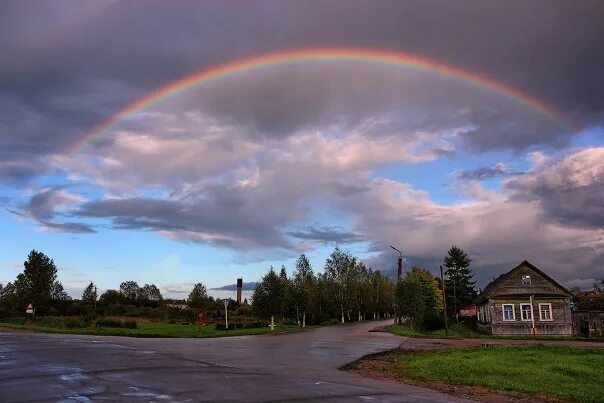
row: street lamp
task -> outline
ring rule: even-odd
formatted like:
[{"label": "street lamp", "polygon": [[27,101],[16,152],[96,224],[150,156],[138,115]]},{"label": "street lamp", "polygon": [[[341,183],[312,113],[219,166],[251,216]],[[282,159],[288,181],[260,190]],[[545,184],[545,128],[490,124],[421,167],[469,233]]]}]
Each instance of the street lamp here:
[{"label": "street lamp", "polygon": [[391,248],[398,252],[399,252],[398,262],[397,269],[397,283],[399,282],[402,272],[402,268],[403,252],[400,250],[391,245],[389,245],[390,247]]},{"label": "street lamp", "polygon": [[[403,255],[402,251],[398,249],[391,245],[388,246],[391,246],[389,247],[400,253],[399,254],[397,268],[397,276],[396,283],[397,285],[400,280],[400,279],[402,272],[402,265]],[[400,324],[400,319],[398,313],[395,308],[395,313],[394,324]]]}]

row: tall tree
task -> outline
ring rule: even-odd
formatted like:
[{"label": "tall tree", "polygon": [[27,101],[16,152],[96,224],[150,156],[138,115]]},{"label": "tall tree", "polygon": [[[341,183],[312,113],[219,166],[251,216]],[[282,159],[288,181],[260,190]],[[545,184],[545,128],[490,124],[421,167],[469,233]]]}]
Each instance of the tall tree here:
[{"label": "tall tree", "polygon": [[475,285],[476,283],[473,279],[473,274],[470,268],[471,260],[465,251],[456,246],[452,246],[449,250],[447,255],[444,259],[444,265],[446,268],[445,274],[447,278],[446,283],[447,290],[452,290],[448,293],[447,307],[451,309],[451,313],[457,317],[458,310],[467,305],[471,304],[476,297]]},{"label": "tall tree", "polygon": [[408,320],[411,329],[416,330],[422,327],[426,311],[424,285],[417,276],[410,276],[408,275],[402,279],[396,284],[395,291],[395,301],[397,313]]},{"label": "tall tree", "polygon": [[188,297],[187,301],[187,305],[191,308],[202,308],[208,301],[207,291],[205,286],[201,283],[196,283]]},{"label": "tall tree", "polygon": [[96,302],[97,298],[97,290],[95,284],[91,281],[88,286],[84,289],[82,296],[82,302],[85,303],[89,304],[93,304]]},{"label": "tall tree", "polygon": [[594,281],[593,288],[596,293],[604,293],[604,279]]},{"label": "tall tree", "polygon": [[325,268],[325,273],[334,286],[336,294],[335,296],[340,309],[341,323],[345,323],[345,313],[348,309],[349,295],[349,277],[351,269],[356,265],[356,259],[347,251],[343,251],[336,247],[330,256],[326,261]]},{"label": "tall tree", "polygon": [[274,316],[279,314],[282,306],[283,298],[282,281],[271,266],[267,274],[258,282],[253,294],[252,303],[252,307],[257,314],[264,317],[270,318],[270,326],[272,331],[274,328]]},{"label": "tall tree", "polygon": [[442,295],[442,291],[439,287],[439,281],[428,271],[418,267],[414,266],[407,275],[416,278],[421,282],[423,286],[424,300],[427,314],[437,315],[443,310]]},{"label": "tall tree", "polygon": [[15,282],[15,286],[20,304],[32,303],[37,310],[44,311],[48,308],[55,289],[55,283],[57,276],[57,270],[53,260],[43,253],[33,250],[29,253],[27,260],[24,263],[24,271],[18,275]]},{"label": "tall tree", "polygon": [[131,304],[136,304],[139,296],[140,290],[139,286],[136,281],[125,281],[120,284],[120,292],[126,303]]},{"label": "tall tree", "polygon": [[139,289],[139,303],[143,306],[147,306],[156,307],[160,305],[163,300],[160,290],[153,284],[146,284]]},{"label": "tall tree", "polygon": [[306,327],[306,316],[312,305],[313,291],[316,282],[312,267],[307,257],[303,254],[296,260],[296,267],[294,273],[293,285],[297,315],[301,315],[302,323],[301,321],[302,327]]}]

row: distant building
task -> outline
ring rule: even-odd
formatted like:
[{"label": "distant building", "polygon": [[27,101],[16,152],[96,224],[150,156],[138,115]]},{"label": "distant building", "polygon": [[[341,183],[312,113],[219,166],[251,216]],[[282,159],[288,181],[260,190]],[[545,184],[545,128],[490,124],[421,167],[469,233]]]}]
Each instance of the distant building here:
[{"label": "distant building", "polygon": [[479,330],[496,335],[559,335],[570,336],[572,332],[571,293],[541,270],[525,260],[519,265],[492,281],[476,299],[478,326]]}]

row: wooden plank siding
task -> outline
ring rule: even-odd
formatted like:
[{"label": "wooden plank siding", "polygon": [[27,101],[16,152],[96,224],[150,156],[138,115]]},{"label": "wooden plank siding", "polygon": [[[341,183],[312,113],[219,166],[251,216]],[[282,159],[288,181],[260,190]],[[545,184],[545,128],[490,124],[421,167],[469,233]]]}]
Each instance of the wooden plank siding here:
[{"label": "wooden plank siding", "polygon": [[[497,279],[486,287],[485,291],[477,298],[478,316],[478,329],[484,332],[499,335],[529,335],[533,333],[533,321],[529,319],[522,319],[521,305],[529,305],[531,296],[533,297],[532,310],[536,335],[559,335],[570,336],[572,332],[572,315],[570,307],[570,293],[544,273],[525,260],[519,265]],[[513,304],[514,320],[504,320],[503,305]],[[540,304],[551,304],[551,319],[541,318],[540,311]],[[523,277],[530,276],[530,284],[523,283]]]}]

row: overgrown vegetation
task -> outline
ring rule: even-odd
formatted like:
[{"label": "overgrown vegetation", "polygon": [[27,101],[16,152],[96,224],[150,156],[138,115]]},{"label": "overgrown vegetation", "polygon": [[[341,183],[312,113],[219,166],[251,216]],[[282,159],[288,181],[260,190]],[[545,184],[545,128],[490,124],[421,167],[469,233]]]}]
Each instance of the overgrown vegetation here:
[{"label": "overgrown vegetation", "polygon": [[464,385],[482,387],[497,391],[510,391],[544,395],[555,398],[580,402],[604,402],[604,350],[557,346],[537,346],[498,347],[488,348],[455,348],[408,353],[398,352],[393,353],[394,359],[379,363],[381,374],[403,380],[415,380],[428,382],[432,385],[439,381],[454,385]]}]

